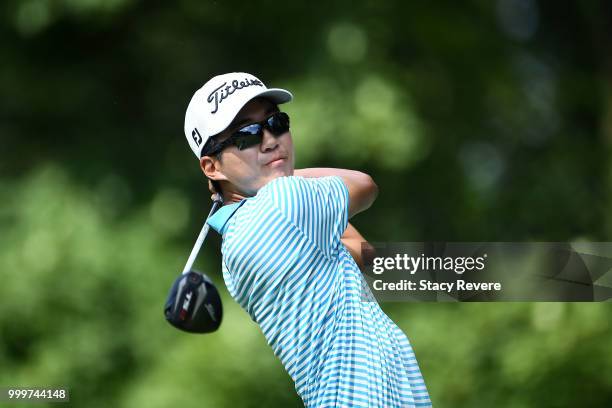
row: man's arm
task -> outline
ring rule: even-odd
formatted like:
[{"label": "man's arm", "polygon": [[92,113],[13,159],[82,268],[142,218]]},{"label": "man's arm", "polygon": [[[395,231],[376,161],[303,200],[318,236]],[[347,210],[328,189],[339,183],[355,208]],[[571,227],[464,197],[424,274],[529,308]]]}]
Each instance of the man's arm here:
[{"label": "man's arm", "polygon": [[362,249],[362,244],[369,245],[366,240],[359,232],[356,228],[349,223],[344,233],[341,238],[342,243],[343,243],[359,267],[359,268],[363,270],[364,264]]},{"label": "man's arm", "polygon": [[356,214],[365,210],[370,207],[376,198],[378,191],[378,187],[370,176],[361,172],[352,170],[331,168],[308,168],[304,169],[296,169],[293,175],[309,178],[316,177],[337,176],[341,177],[348,189],[349,195],[349,209],[348,219]]}]

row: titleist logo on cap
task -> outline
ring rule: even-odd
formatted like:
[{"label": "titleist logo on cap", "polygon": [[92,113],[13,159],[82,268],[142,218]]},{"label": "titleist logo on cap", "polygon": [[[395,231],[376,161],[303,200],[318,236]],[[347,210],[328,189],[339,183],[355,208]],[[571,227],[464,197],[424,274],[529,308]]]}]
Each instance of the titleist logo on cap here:
[{"label": "titleist logo on cap", "polygon": [[214,103],[214,109],[210,112],[213,114],[217,112],[221,103],[227,98],[235,92],[244,88],[252,86],[258,86],[262,87],[264,86],[262,82],[256,79],[251,79],[247,78],[243,81],[233,80],[229,86],[226,81],[217,88],[211,92],[207,99],[207,102]]}]

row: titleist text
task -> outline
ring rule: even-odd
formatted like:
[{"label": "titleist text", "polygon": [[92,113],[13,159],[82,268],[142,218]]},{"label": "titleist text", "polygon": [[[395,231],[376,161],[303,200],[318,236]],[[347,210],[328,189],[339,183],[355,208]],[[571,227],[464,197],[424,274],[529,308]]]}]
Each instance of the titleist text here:
[{"label": "titleist text", "polygon": [[217,112],[221,103],[227,98],[231,95],[238,90],[251,86],[264,86],[262,82],[258,80],[250,79],[247,78],[243,81],[233,80],[229,86],[226,81],[217,88],[208,96],[207,101],[210,103],[214,103],[214,109],[210,112],[213,114]]}]

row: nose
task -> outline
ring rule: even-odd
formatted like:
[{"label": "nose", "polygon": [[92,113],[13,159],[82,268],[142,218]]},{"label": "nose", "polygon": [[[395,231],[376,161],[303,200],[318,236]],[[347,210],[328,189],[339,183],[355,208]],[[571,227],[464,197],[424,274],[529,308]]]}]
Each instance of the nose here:
[{"label": "nose", "polygon": [[261,151],[263,152],[267,152],[272,151],[276,149],[278,145],[278,140],[269,130],[265,129],[263,131],[263,136],[261,146]]}]

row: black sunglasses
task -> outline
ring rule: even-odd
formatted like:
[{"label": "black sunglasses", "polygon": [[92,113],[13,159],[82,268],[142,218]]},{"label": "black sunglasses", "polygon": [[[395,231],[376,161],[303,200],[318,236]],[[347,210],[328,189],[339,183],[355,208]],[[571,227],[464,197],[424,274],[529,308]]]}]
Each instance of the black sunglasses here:
[{"label": "black sunglasses", "polygon": [[289,116],[284,112],[276,112],[261,122],[253,123],[241,128],[233,133],[229,138],[213,146],[207,155],[212,155],[217,154],[227,147],[232,146],[236,146],[239,150],[243,150],[261,143],[263,139],[263,130],[267,128],[273,136],[278,137],[285,133],[289,130],[290,126]]}]

